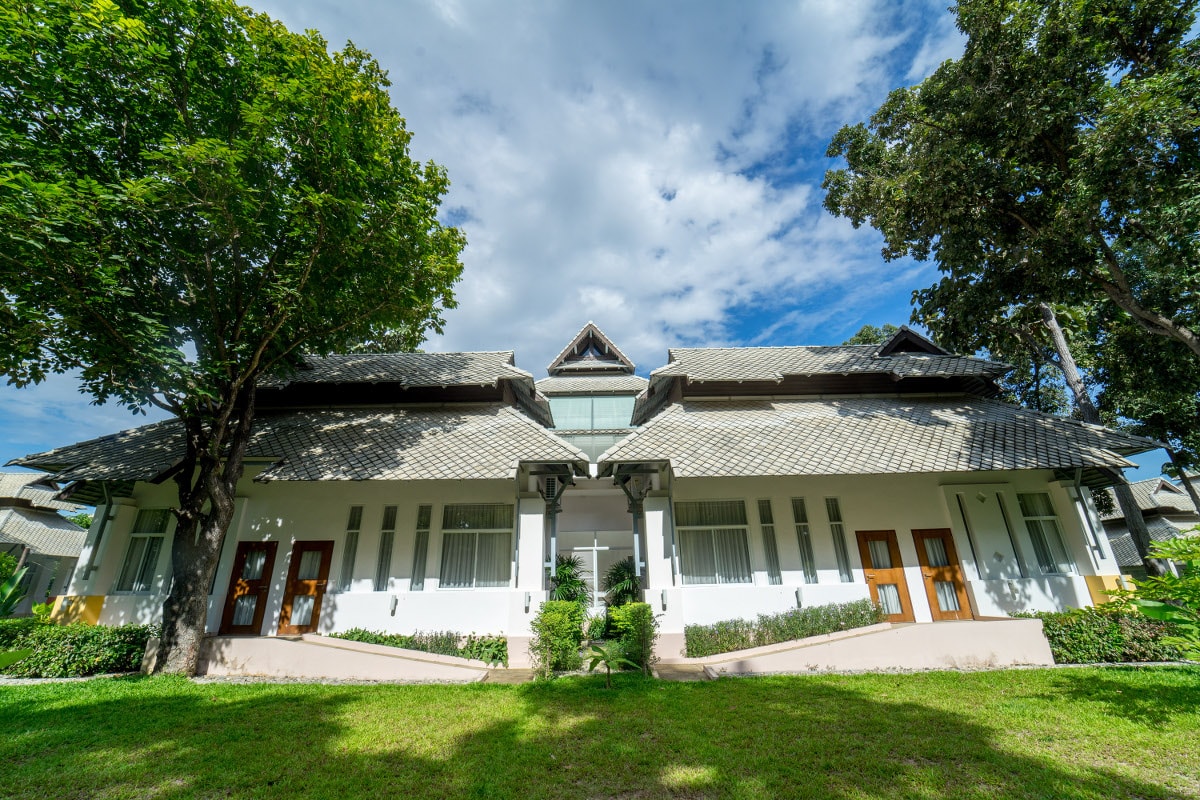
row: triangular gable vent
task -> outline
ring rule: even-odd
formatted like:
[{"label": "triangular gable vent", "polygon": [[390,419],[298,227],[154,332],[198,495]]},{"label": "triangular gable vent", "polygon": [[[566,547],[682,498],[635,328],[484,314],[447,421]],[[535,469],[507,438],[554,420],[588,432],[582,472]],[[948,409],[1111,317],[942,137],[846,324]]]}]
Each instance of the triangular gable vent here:
[{"label": "triangular gable vent", "polygon": [[572,339],[568,346],[551,362],[546,371],[552,376],[574,373],[599,374],[607,373],[634,374],[635,366],[594,323],[588,322]]},{"label": "triangular gable vent", "polygon": [[887,341],[882,344],[876,352],[875,356],[887,356],[897,353],[922,353],[934,355],[950,355],[950,353],[929,339],[914,331],[906,326],[901,326],[897,332]]}]

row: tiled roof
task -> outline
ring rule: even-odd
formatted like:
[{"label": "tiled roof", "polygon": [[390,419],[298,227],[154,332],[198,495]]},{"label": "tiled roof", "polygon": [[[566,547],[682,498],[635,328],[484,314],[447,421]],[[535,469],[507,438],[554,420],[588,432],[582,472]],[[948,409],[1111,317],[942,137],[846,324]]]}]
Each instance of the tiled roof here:
[{"label": "tiled roof", "polygon": [[512,350],[488,352],[363,354],[337,355],[307,358],[309,369],[300,370],[284,378],[265,379],[260,386],[278,389],[288,385],[317,383],[396,383],[409,387],[437,387],[457,385],[494,385],[502,379],[532,382],[533,375],[516,367]]},{"label": "tiled roof", "polygon": [[[246,457],[275,461],[259,476],[259,480],[360,480],[503,479],[514,477],[519,461],[570,463],[586,474],[587,456],[507,405],[486,406],[328,409],[301,410],[257,415]],[[167,421],[21,459],[20,463],[62,470],[54,477],[60,481],[150,480],[176,465],[182,451],[182,434],[177,422]]]},{"label": "tiled roof", "polygon": [[598,362],[594,368],[612,369],[618,367],[626,369],[632,373],[636,366],[594,322],[589,321],[573,336],[569,342],[547,367],[547,372],[552,374],[562,368],[572,370],[584,368],[593,368],[589,364],[578,362],[566,363],[571,350],[587,338],[594,338],[598,340],[607,348],[613,359]]},{"label": "tiled roof", "polygon": [[[1123,567],[1140,567],[1143,563],[1139,555],[1131,533],[1123,524],[1105,531],[1115,558],[1118,564]],[[1183,534],[1181,528],[1160,517],[1155,519],[1147,520],[1147,528],[1152,541],[1166,541],[1177,538]]]},{"label": "tiled roof", "polygon": [[80,511],[84,506],[54,499],[59,491],[58,487],[47,481],[49,474],[42,472],[0,472],[0,498],[13,498],[28,501],[31,506],[38,508],[72,511]]},{"label": "tiled roof", "polygon": [[619,462],[670,460],[674,473],[679,477],[864,474],[1083,467],[1125,467],[1130,463],[1119,455],[1154,449],[1155,443],[1107,429],[1025,410],[1002,402],[982,399],[871,397],[839,400],[737,401],[691,401],[674,404],[600,457],[601,474]]},{"label": "tiled roof", "polygon": [[34,552],[49,556],[62,557],[79,557],[88,532],[53,512],[21,508],[0,509],[0,544],[29,546]]},{"label": "tiled roof", "polygon": [[690,382],[735,381],[782,381],[786,376],[880,373],[902,377],[997,377],[1010,370],[1010,366],[972,357],[903,352],[885,356],[875,356],[878,345],[768,347],[754,348],[677,348],[668,351],[669,363],[651,372],[651,378],[671,376],[685,378]]},{"label": "tiled roof", "polygon": [[620,393],[626,394],[641,392],[647,385],[647,379],[638,376],[620,374],[622,375],[592,376],[574,376],[548,377],[536,382],[537,389],[544,395]]},{"label": "tiled roof", "polygon": [[[1161,509],[1166,513],[1177,512],[1187,514],[1195,514],[1196,510],[1185,490],[1161,478],[1157,477],[1130,483],[1130,487],[1140,509],[1144,511],[1153,511]],[[1116,502],[1115,493],[1110,489],[1106,490],[1113,500],[1113,511],[1103,516],[1105,520],[1123,519],[1123,514]]]}]

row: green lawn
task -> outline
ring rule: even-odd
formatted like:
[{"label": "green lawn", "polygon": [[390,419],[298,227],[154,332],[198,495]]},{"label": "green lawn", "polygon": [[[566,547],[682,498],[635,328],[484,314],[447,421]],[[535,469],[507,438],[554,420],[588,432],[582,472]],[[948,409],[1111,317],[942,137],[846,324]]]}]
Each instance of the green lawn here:
[{"label": "green lawn", "polygon": [[347,686],[194,684],[184,680],[135,678],[0,688],[0,797],[357,797],[583,798],[999,797],[1141,798],[1200,797],[1200,668],[1113,668],[721,680],[694,684],[664,683],[621,674],[609,692],[600,677],[518,686]]}]

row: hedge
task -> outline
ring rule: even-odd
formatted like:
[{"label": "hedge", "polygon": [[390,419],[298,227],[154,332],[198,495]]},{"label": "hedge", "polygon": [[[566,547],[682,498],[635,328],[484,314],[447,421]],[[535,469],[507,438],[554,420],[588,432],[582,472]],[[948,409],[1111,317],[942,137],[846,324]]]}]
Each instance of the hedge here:
[{"label": "hedge", "polygon": [[508,665],[507,640],[504,636],[476,636],[472,634],[464,638],[458,632],[446,631],[417,632],[411,635],[383,633],[354,628],[343,632],[331,634],[332,638],[347,640],[478,660],[491,664]]},{"label": "hedge", "polygon": [[581,669],[582,665],[580,650],[583,638],[583,607],[578,601],[545,601],[531,624],[534,635],[528,648],[536,671],[545,678],[555,671],[568,671]]},{"label": "hedge", "polygon": [[30,654],[4,669],[5,674],[18,677],[78,677],[103,673],[139,671],[148,639],[158,636],[157,626],[129,625],[114,627],[76,623],[64,626],[36,623],[14,646],[10,644],[5,649],[31,650]]},{"label": "hedge", "polygon": [[1170,624],[1150,619],[1134,611],[1117,607],[1100,606],[1063,612],[1014,613],[1014,617],[1042,619],[1044,633],[1056,663],[1081,664],[1123,662],[1155,662],[1179,660],[1182,655],[1179,649],[1161,641],[1164,636],[1172,635],[1173,628]]},{"label": "hedge", "polygon": [[654,652],[657,635],[658,622],[650,605],[642,602],[633,602],[614,607],[609,610],[613,628],[619,636],[623,656],[647,673],[656,659]]},{"label": "hedge", "polygon": [[685,625],[686,657],[701,657],[793,640],[871,625],[884,621],[883,613],[868,599],[853,602],[806,607],[776,614],[760,615],[756,621],[737,619],[723,621],[708,625]]}]

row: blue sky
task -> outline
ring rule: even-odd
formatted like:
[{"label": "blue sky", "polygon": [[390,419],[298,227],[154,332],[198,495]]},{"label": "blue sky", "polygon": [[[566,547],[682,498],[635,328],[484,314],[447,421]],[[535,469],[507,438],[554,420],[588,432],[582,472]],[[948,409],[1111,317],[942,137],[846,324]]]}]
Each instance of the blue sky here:
[{"label": "blue sky", "polygon": [[[944,0],[719,3],[687,2],[390,2],[358,0],[252,0],[251,4],[295,29],[316,28],[336,49],[349,39],[373,53],[391,74],[393,102],[413,130],[412,155],[444,164],[452,181],[444,216],[462,227],[469,241],[457,308],[448,314],[445,334],[426,343],[427,350],[516,349],[517,365],[541,377],[548,362],[586,321],[595,320],[644,371],[664,363],[669,346],[830,344],[841,342],[864,324],[908,321],[910,293],[935,279],[933,265],[882,261],[878,234],[830,217],[821,207],[826,145],[839,126],[866,118],[893,87],[918,81],[963,47]],[[31,389],[0,388],[0,461],[144,422],[119,408],[91,406],[68,375]]]}]

